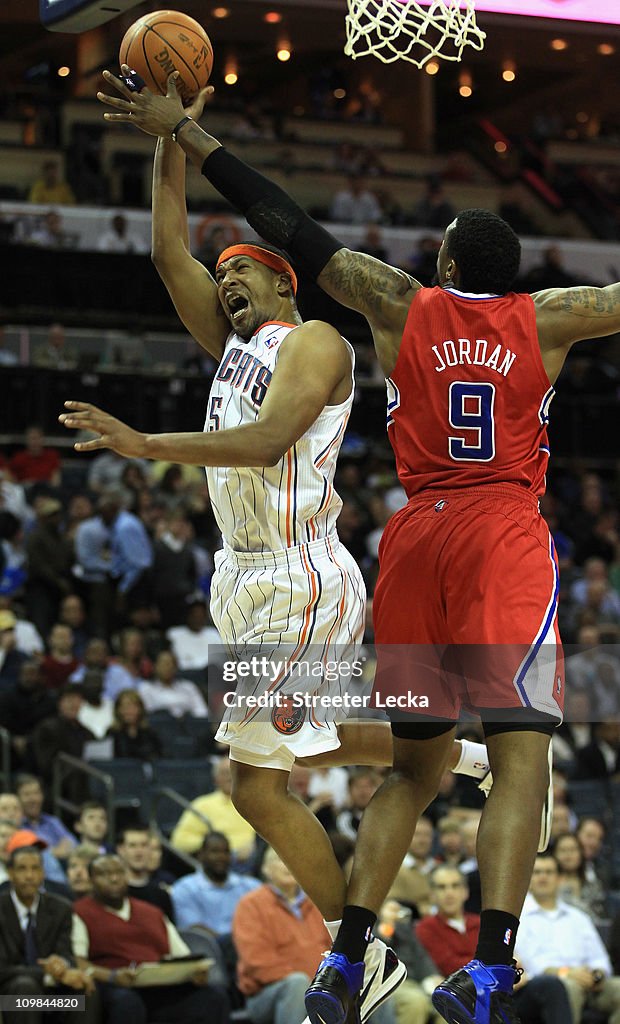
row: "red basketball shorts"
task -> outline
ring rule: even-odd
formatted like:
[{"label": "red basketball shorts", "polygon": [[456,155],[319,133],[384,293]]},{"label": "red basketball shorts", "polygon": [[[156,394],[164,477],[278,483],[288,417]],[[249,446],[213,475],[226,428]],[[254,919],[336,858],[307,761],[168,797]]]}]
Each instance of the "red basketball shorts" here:
[{"label": "red basketball shorts", "polygon": [[379,547],[380,569],[373,610],[378,662],[375,686],[375,703],[385,708],[393,719],[401,718],[399,711],[456,719],[462,706],[471,710],[520,708],[561,720],[564,694],[564,667],[557,621],[559,573],[552,539],[534,496],[515,485],[489,485],[460,491],[425,492],[415,497],[388,522]]}]

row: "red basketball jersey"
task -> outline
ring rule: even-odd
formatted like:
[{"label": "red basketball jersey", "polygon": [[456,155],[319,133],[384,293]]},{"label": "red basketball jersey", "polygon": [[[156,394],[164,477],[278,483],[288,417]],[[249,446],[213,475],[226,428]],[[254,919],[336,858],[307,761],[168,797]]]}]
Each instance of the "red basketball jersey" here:
[{"label": "red basketball jersey", "polygon": [[409,498],[420,490],[473,487],[485,483],[511,483],[523,486],[539,496],[544,493],[549,449],[547,435],[548,409],[555,392],[548,379],[540,352],[533,301],[528,294],[476,295],[438,287],[419,289],[411,304],[395,369],[388,381],[388,427],[400,480]]}]

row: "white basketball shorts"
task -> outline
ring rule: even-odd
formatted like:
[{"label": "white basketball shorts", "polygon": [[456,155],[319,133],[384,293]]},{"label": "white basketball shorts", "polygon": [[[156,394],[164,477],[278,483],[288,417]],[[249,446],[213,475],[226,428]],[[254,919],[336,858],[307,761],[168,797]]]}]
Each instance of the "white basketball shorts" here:
[{"label": "white basketball shorts", "polygon": [[261,553],[236,552],[228,547],[217,553],[211,587],[211,611],[214,623],[230,652],[233,680],[224,696],[225,711],[216,738],[230,746],[230,759],[259,766],[290,770],[296,757],[310,756],[338,747],[337,724],[349,716],[362,697],[361,666],[357,659],[364,629],[366,591],[358,564],[340,543],[335,531],[328,537],[303,545]]}]

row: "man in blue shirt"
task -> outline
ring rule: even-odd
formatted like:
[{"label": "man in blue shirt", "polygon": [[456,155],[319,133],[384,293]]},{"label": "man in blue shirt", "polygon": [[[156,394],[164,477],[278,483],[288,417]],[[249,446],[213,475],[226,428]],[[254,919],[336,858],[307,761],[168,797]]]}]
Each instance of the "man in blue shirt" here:
[{"label": "man in blue shirt", "polygon": [[219,936],[229,936],[232,931],[232,921],[238,901],[245,894],[259,887],[261,883],[257,879],[230,871],[231,851],[227,837],[223,833],[211,832],[205,838],[202,846],[196,855],[202,866],[202,870],[182,877],[173,884],[171,891],[177,927],[182,930],[198,925],[205,927]]},{"label": "man in blue shirt", "polygon": [[134,607],[139,607],[151,604],[151,586],[150,573],[153,563],[153,548],[144,525],[138,517],[123,508],[123,497],[121,491],[107,491],[101,496],[98,506],[101,519],[109,531],[111,560],[110,565],[110,574],[117,584],[118,609],[130,614]]},{"label": "man in blue shirt", "polygon": [[16,792],[22,807],[23,814],[22,827],[31,830],[47,844],[54,856],[60,859],[66,858],[77,842],[75,836],[67,829],[59,818],[43,812],[44,793],[41,783],[37,777],[32,775],[21,775],[17,777]]}]

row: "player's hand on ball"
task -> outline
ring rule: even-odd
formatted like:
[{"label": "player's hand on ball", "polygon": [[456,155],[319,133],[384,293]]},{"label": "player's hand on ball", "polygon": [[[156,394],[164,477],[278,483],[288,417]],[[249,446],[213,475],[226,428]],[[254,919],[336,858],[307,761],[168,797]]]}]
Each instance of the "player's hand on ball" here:
[{"label": "player's hand on ball", "polygon": [[60,414],[59,420],[66,428],[91,431],[99,436],[91,440],[74,443],[75,450],[87,452],[104,448],[108,448],[125,457],[134,458],[143,456],[145,449],[145,435],[134,430],[119,420],[93,405],[76,401],[65,401],[64,406],[72,412]]},{"label": "player's hand on ball", "polygon": [[[113,108],[115,112],[106,111],[104,118],[109,122],[131,123],[147,134],[164,137],[170,137],[173,130],[182,118],[189,115],[195,118],[201,115],[206,99],[214,89],[209,85],[199,92],[189,108],[184,108],[177,89],[178,72],[172,72],[168,79],[167,95],[156,95],[145,86],[139,93],[131,91],[124,82],[107,70],[102,73],[107,83],[116,89],[120,97],[98,92],[97,97],[102,103]],[[129,74],[131,70],[124,64],[121,69],[124,75]],[[193,113],[194,108],[198,113]]]}]

